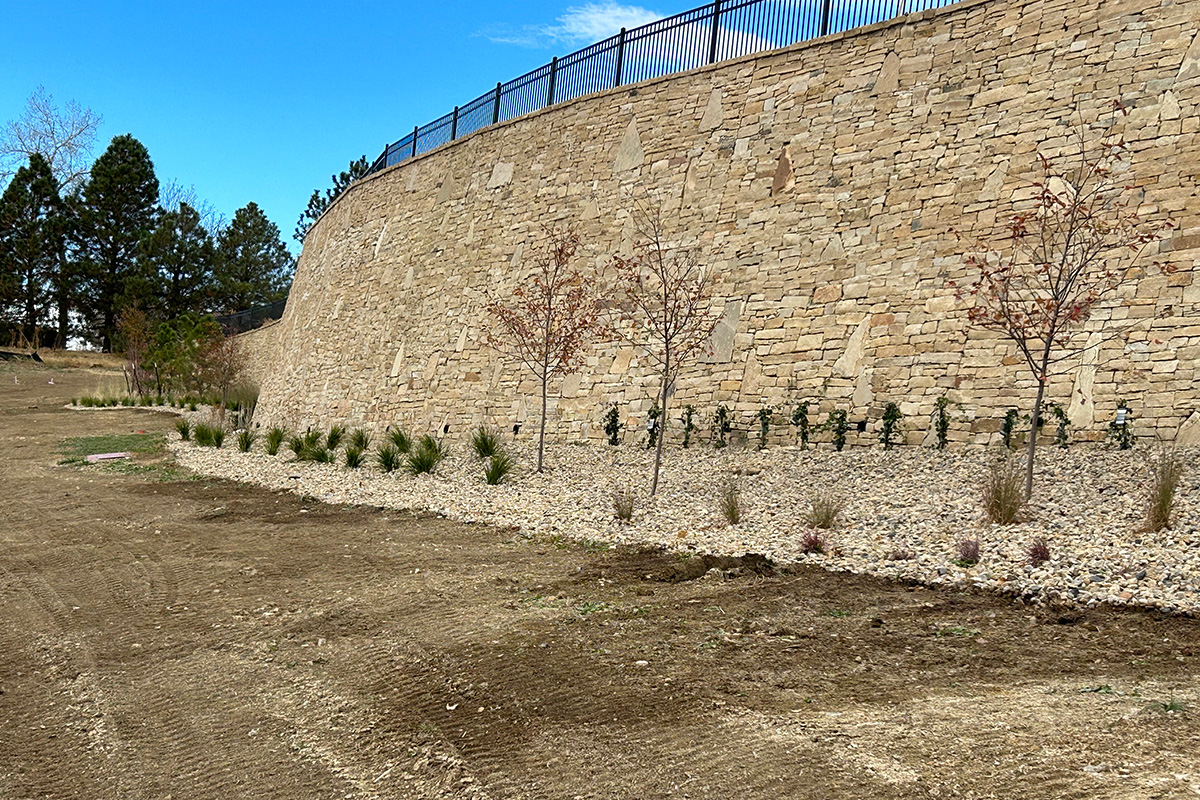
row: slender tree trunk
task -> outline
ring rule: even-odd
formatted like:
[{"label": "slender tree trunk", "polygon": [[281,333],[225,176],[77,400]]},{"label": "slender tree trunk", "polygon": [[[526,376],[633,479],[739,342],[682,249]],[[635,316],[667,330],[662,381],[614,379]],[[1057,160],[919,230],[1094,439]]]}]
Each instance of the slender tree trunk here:
[{"label": "slender tree trunk", "polygon": [[538,452],[537,472],[541,473],[543,469],[544,446],[547,408],[547,389],[548,377],[544,372],[541,384],[541,409]]},{"label": "slender tree trunk", "polygon": [[655,496],[657,491],[666,431],[668,390],[670,370],[669,349],[664,359],[664,367],[661,391],[660,414],[658,420],[657,442],[653,475],[650,496]]},{"label": "slender tree trunk", "polygon": [[1043,377],[1039,379],[1037,391],[1031,417],[1031,425],[1027,447],[1027,459],[1025,481],[1025,495],[1026,501],[1032,497],[1035,451],[1042,404],[1046,386],[1045,374],[1043,369]]}]

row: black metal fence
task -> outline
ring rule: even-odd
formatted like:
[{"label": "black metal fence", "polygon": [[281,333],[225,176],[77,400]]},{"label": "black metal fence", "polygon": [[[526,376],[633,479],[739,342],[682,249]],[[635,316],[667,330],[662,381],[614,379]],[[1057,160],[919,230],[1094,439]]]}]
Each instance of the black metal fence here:
[{"label": "black metal fence", "polygon": [[631,29],[546,64],[507,83],[497,83],[494,89],[428,124],[414,128],[407,136],[385,147],[368,172],[374,172],[433,149],[482,128],[597,91],[689,70],[724,60],[770,50],[912,13],[954,4],[958,0],[716,0],[710,4]]},{"label": "black metal fence", "polygon": [[241,333],[263,326],[266,322],[282,318],[286,305],[287,300],[281,300],[276,302],[256,307],[243,311],[225,315],[215,316],[215,321],[229,334]]}]

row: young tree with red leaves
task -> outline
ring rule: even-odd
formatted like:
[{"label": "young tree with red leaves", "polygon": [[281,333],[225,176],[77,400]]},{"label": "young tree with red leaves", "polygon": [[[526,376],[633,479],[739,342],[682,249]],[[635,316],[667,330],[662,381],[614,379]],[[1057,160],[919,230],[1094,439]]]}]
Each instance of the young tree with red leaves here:
[{"label": "young tree with red leaves", "polygon": [[657,492],[668,416],[667,410],[672,387],[682,367],[691,360],[709,351],[709,344],[718,319],[711,310],[713,274],[701,265],[698,250],[668,244],[659,208],[639,206],[632,212],[638,238],[632,256],[614,257],[613,263],[629,317],[622,326],[616,326],[619,335],[647,352],[659,370],[660,382],[658,432],[650,496]]},{"label": "young tree with red leaves", "polygon": [[[1032,495],[1036,440],[1047,383],[1060,365],[1088,349],[1079,339],[1086,326],[1107,341],[1123,330],[1100,318],[1090,327],[1094,310],[1130,282],[1125,269],[1174,226],[1171,221],[1152,223],[1140,218],[1130,199],[1136,195],[1134,188],[1121,182],[1116,168],[1130,156],[1123,138],[1117,134],[1090,144],[1082,124],[1076,132],[1076,152],[1054,158],[1039,155],[1040,177],[1031,184],[1034,191],[1032,207],[1014,214],[1003,226],[1007,245],[1002,249],[981,246],[965,260],[979,275],[959,296],[975,301],[968,311],[969,324],[997,331],[1013,342],[1037,385],[1027,443],[1025,497]],[[1153,262],[1163,272],[1174,271],[1170,264]]]},{"label": "young tree with red leaves", "polygon": [[599,306],[594,280],[573,266],[581,241],[571,229],[547,228],[543,245],[533,258],[534,270],[528,282],[513,289],[511,305],[489,294],[487,309],[495,321],[487,340],[490,346],[521,365],[539,380],[541,399],[537,471],[543,470],[548,387],[552,377],[565,374],[577,365],[587,344],[600,331]]}]

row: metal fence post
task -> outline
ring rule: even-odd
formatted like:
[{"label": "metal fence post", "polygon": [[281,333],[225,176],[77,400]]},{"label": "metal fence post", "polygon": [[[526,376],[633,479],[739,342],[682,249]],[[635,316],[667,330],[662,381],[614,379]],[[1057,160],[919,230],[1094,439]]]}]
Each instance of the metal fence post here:
[{"label": "metal fence post", "polygon": [[714,0],[713,7],[711,38],[710,37],[709,64],[715,63],[717,59],[717,53],[719,29],[719,24],[721,8],[721,0]]},{"label": "metal fence post", "polygon": [[459,107],[455,105],[452,117],[451,137],[450,138],[453,142],[457,137],[457,131],[459,111]]},{"label": "metal fence post", "polygon": [[828,35],[830,22],[832,0],[823,0],[822,6],[820,35],[823,36]]},{"label": "metal fence post", "polygon": [[621,86],[623,65],[626,37],[626,30],[623,26],[619,31],[617,50],[614,88]]},{"label": "metal fence post", "polygon": [[557,65],[558,57],[553,57],[550,66],[549,81],[547,107],[554,104]]},{"label": "metal fence post", "polygon": [[499,121],[499,118],[502,82],[497,82],[495,90],[495,97],[493,107],[492,123],[495,124]]},{"label": "metal fence post", "polygon": [[418,136],[419,126],[415,126],[413,132],[412,148],[412,152],[411,157],[415,157],[417,154],[417,140]]}]

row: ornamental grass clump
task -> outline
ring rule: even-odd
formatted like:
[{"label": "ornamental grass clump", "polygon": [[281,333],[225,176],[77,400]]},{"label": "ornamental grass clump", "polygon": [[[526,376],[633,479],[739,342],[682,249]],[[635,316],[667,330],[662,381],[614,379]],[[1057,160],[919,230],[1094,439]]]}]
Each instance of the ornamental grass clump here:
[{"label": "ornamental grass clump", "polygon": [[743,517],[739,487],[735,478],[730,478],[720,486],[718,497],[718,511],[728,525],[737,525]]},{"label": "ornamental grass clump", "polygon": [[350,446],[360,451],[360,453],[365,453],[369,448],[371,437],[369,433],[363,429],[359,428],[354,430],[351,434],[349,440]]},{"label": "ornamental grass clump", "polygon": [[394,445],[388,444],[380,448],[377,452],[376,459],[378,465],[382,472],[389,473],[394,472],[401,464],[401,454]]},{"label": "ornamental grass clump", "polygon": [[257,437],[256,433],[248,429],[243,429],[238,431],[237,436],[237,443],[239,451],[244,453],[250,451],[254,442]]},{"label": "ornamental grass clump", "polygon": [[326,436],[326,448],[331,451],[336,450],[345,436],[345,428],[339,425],[332,425]]},{"label": "ornamental grass clump", "polygon": [[189,441],[191,430],[190,423],[184,419],[178,419],[175,424],[176,429],[179,434],[182,441]]},{"label": "ornamental grass clump", "polygon": [[1174,450],[1164,450],[1157,455],[1151,465],[1151,478],[1144,523],[1141,529],[1147,532],[1159,531],[1170,527],[1170,520],[1176,493],[1185,469],[1183,459]]},{"label": "ornamental grass clump", "polygon": [[982,496],[984,511],[989,521],[999,524],[1013,524],[1018,521],[1018,517],[1026,501],[1022,474],[1015,460],[1010,458],[1005,458],[996,462],[988,471],[984,479]]},{"label": "ornamental grass clump", "polygon": [[224,428],[206,423],[202,423],[196,425],[193,431],[193,437],[196,443],[201,446],[220,448],[223,444],[225,433]]},{"label": "ornamental grass clump", "polygon": [[516,460],[501,449],[491,455],[485,467],[484,474],[485,480],[488,485],[497,485],[503,482],[508,475],[516,468]]},{"label": "ornamental grass clump", "polygon": [[287,435],[285,430],[280,427],[273,427],[267,433],[265,439],[265,451],[268,455],[275,456],[278,452]]},{"label": "ornamental grass clump", "polygon": [[387,437],[390,442],[392,447],[400,454],[408,454],[412,449],[412,441],[410,436],[403,429],[393,426],[387,430]]},{"label": "ornamental grass clump", "polygon": [[432,473],[440,462],[445,458],[447,451],[445,445],[432,436],[427,434],[421,437],[417,445],[408,455],[405,465],[409,473],[415,475]]},{"label": "ornamental grass clump", "polygon": [[636,494],[627,488],[623,488],[614,492],[612,498],[613,507],[615,518],[620,522],[625,523],[629,523],[632,519],[636,503]]},{"label": "ornamental grass clump", "polygon": [[831,493],[817,493],[810,499],[810,508],[805,517],[806,524],[812,528],[827,530],[835,528],[839,518],[845,506],[845,500]]},{"label": "ornamental grass clump", "polygon": [[499,436],[496,432],[480,424],[473,432],[471,438],[471,447],[477,457],[484,459],[490,458],[500,453],[501,449]]},{"label": "ornamental grass clump", "polygon": [[364,451],[353,444],[349,444],[345,450],[344,455],[344,462],[346,467],[352,469],[357,469],[362,465],[364,458]]}]

